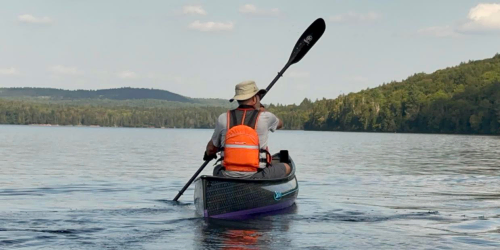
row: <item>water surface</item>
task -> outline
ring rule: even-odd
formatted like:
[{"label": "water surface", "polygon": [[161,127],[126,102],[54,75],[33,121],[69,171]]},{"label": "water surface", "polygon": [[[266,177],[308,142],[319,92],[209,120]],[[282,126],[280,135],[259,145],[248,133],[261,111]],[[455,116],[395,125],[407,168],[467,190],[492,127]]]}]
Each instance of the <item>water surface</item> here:
[{"label": "water surface", "polygon": [[[198,218],[194,214],[192,186],[181,198],[179,204],[170,201],[201,164],[204,147],[211,135],[211,130],[9,126],[0,126],[0,249],[301,249],[500,249],[500,137],[439,135],[280,131],[270,135],[270,150],[288,149],[296,164],[300,190],[296,206],[275,215],[258,217],[249,221],[231,222]],[[211,167],[207,167],[202,174],[211,174]]]}]

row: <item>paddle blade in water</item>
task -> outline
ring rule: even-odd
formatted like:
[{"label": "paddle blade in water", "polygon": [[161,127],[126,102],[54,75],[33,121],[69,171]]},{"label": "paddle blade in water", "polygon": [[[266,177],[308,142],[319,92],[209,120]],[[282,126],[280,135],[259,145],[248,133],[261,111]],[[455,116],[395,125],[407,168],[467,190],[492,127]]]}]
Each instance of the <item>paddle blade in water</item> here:
[{"label": "paddle blade in water", "polygon": [[313,22],[302,35],[297,42],[293,50],[288,63],[290,65],[299,62],[320,38],[323,34],[326,28],[326,22],[321,18],[319,18]]}]

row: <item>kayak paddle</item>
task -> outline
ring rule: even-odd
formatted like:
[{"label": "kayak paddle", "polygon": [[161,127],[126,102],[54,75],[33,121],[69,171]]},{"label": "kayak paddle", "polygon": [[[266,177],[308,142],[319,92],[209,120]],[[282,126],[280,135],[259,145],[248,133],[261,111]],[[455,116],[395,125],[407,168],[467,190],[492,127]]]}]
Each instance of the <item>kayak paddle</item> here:
[{"label": "kayak paddle", "polygon": [[310,25],[298,40],[294,47],[290,57],[287,63],[268,86],[266,89],[267,92],[260,97],[261,101],[267,93],[272,88],[279,78],[283,76],[284,72],[292,65],[300,61],[305,55],[322,36],[326,28],[326,23],[322,18],[318,18]]},{"label": "kayak paddle", "polygon": [[[295,45],[293,49],[290,57],[287,63],[283,68],[273,80],[266,89],[268,91],[259,98],[262,99],[273,86],[277,81],[290,66],[300,61],[305,55],[320,38],[324,32],[326,28],[326,22],[321,18],[319,18],[311,24],[301,36]],[[173,201],[177,201],[184,192],[190,185],[199,174],[206,166],[211,160],[206,160],[202,165],[186,184],[179,192],[173,200]]]}]

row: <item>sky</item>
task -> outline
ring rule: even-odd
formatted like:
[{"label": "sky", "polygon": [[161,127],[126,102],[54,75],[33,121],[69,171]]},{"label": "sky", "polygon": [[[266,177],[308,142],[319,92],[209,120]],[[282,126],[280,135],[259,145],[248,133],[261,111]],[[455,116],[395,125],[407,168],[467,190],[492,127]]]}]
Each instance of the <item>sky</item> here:
[{"label": "sky", "polygon": [[325,18],[327,28],[323,36],[300,62],[291,66],[266,97],[265,103],[298,104],[305,98],[313,99],[331,98],[394,81],[400,81],[415,73],[424,72],[429,73],[467,61],[489,58],[500,52],[500,1],[450,0],[391,1],[385,0],[264,1],[259,0],[249,1],[187,1],[63,0],[53,1],[0,0],[0,87],[47,87],[67,89],[95,89],[129,87],[164,89],[189,97],[230,99],[234,94],[234,85],[245,80],[255,80],[259,88],[265,88],[285,64],[295,43],[304,30],[317,18]]}]

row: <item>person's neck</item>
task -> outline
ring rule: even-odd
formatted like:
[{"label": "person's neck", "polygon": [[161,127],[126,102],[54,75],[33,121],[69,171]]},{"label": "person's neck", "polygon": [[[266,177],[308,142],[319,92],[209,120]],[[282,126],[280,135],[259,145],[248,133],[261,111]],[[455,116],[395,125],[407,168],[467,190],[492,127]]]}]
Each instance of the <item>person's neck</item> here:
[{"label": "person's neck", "polygon": [[256,108],[252,105],[244,104],[240,104],[238,107],[238,108],[243,109],[254,109]]}]

